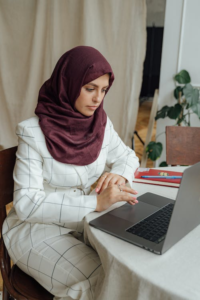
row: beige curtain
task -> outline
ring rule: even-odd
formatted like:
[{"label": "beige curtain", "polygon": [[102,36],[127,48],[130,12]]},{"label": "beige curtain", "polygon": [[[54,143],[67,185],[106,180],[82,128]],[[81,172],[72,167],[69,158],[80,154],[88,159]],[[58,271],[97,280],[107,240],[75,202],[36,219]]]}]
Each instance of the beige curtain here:
[{"label": "beige curtain", "polygon": [[105,100],[105,110],[114,124],[115,128],[125,143],[131,145],[131,136],[134,129],[138,110],[138,98],[141,86],[142,74],[146,43],[146,9],[145,0],[25,0],[0,0],[0,118],[0,145],[6,148],[16,145],[15,127],[17,123],[34,115],[34,111],[37,101],[38,92],[43,82],[49,78],[56,62],[62,54],[71,48],[80,45],[86,45],[95,47],[105,56],[112,66],[116,79]]}]

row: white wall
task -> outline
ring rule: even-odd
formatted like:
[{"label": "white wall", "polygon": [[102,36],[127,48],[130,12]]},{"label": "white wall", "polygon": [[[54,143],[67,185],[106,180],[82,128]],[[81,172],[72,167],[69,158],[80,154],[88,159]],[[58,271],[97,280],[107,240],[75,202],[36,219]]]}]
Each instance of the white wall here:
[{"label": "white wall", "polygon": [[157,27],[163,27],[164,25],[165,10],[166,0],[146,0],[147,8],[147,26],[151,27],[153,24]]},{"label": "white wall", "polygon": [[[158,109],[162,108],[164,105],[173,106],[176,102],[173,96],[173,92],[175,85],[172,77],[181,70],[186,69],[191,74],[192,85],[200,88],[200,33],[199,35],[200,21],[199,15],[200,9],[200,0],[167,0],[166,3],[165,22],[164,27],[164,36],[161,69],[159,92]],[[174,120],[168,118],[157,120],[157,136],[156,140],[163,144],[163,152],[161,158],[157,161],[157,165],[162,161],[166,160],[165,143],[165,126],[175,124]],[[196,115],[191,115],[191,126],[196,126],[200,127],[200,121]]]}]

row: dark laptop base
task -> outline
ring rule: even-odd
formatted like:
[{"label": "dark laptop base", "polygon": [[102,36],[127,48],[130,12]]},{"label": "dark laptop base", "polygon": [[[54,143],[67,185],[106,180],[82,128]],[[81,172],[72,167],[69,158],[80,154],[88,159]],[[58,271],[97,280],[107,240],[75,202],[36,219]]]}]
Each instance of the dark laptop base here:
[{"label": "dark laptop base", "polygon": [[[99,229],[128,242],[160,255],[165,252],[192,230],[200,224],[200,219],[199,215],[200,207],[200,162],[188,168],[184,172],[180,187],[175,201],[168,198],[151,193],[146,193],[138,197],[139,204],[132,206],[128,203],[105,214],[91,221],[89,224]],[[169,226],[164,240],[159,243],[155,243],[136,235],[126,231],[128,229],[139,222],[153,214],[169,203],[174,203],[174,208],[170,220]]]},{"label": "dark laptop base", "polygon": [[122,206],[111,211],[100,217],[93,220],[88,224],[92,225],[92,226],[126,241],[135,245],[146,249],[157,254],[161,254],[161,250],[162,248],[163,242],[156,244],[145,239],[126,232],[128,228],[141,221],[146,217],[152,214],[157,211],[164,206],[169,203],[174,203],[174,201],[168,198],[157,195],[150,193],[145,193],[137,198],[139,202],[134,207],[127,203]]}]

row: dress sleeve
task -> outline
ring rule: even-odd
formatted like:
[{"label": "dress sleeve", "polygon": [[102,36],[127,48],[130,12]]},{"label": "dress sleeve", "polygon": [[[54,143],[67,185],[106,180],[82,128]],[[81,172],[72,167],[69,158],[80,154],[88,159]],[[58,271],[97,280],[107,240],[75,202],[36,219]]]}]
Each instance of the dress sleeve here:
[{"label": "dress sleeve", "polygon": [[44,185],[49,183],[44,181],[43,172],[43,159],[37,150],[36,145],[33,140],[34,138],[31,131],[23,130],[25,129],[18,126],[17,133],[19,140],[18,149],[16,155],[16,162],[14,170],[14,200],[13,202],[15,210],[20,220],[32,223],[47,223],[49,224],[56,223],[73,230],[78,230],[79,226],[85,215],[95,210],[96,206],[97,200],[95,195],[85,195],[71,196],[73,189],[64,189],[49,193],[45,193]]},{"label": "dress sleeve", "polygon": [[110,169],[110,173],[118,174],[119,175],[125,177],[128,181],[131,187],[132,187],[132,182],[134,178],[134,173],[137,168],[138,168],[139,164],[139,160],[134,151],[124,144],[114,129],[112,122],[108,119],[110,127],[110,139],[107,158],[106,164]]}]

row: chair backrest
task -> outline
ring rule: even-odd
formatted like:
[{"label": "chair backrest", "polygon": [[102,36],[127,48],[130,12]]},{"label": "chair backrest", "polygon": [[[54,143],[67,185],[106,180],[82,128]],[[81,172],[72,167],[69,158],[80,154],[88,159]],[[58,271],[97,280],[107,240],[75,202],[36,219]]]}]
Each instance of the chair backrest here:
[{"label": "chair backrest", "polygon": [[16,157],[15,155],[17,150],[17,147],[12,147],[14,148],[11,148],[0,151],[0,230],[2,229],[2,225],[4,220],[6,217],[6,211],[5,206],[9,203],[13,201],[13,189],[14,185],[13,176],[13,171],[15,163]]},{"label": "chair backrest", "polygon": [[172,165],[192,165],[200,161],[200,127],[193,127],[171,126],[167,126],[166,129],[166,160],[167,164]]},{"label": "chair backrest", "polygon": [[[15,265],[11,269],[10,258],[2,238],[0,238],[0,267],[3,280],[3,300],[9,300],[11,294],[12,299],[23,300],[53,300],[54,296],[47,291],[41,286],[31,277],[24,273]],[[13,186],[14,188],[13,173],[14,166],[15,164],[17,147],[13,147],[5,150],[0,151],[0,228],[2,232],[2,224],[6,217],[6,205],[13,201]]]}]

